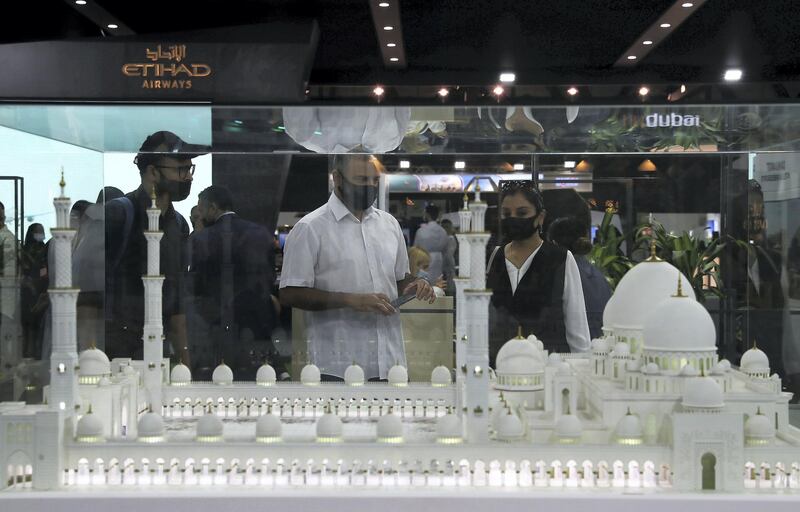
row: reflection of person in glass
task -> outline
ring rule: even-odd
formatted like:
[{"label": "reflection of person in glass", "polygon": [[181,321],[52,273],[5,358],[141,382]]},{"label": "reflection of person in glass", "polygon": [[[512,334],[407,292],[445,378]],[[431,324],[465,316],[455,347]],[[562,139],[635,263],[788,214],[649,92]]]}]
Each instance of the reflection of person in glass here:
[{"label": "reflection of person in glass", "polygon": [[363,367],[367,378],[386,378],[389,368],[397,363],[405,364],[405,354],[398,310],[391,302],[400,295],[414,293],[419,300],[434,300],[434,293],[428,281],[410,276],[406,245],[399,223],[390,214],[373,207],[383,166],[377,157],[366,155],[348,155],[332,157],[334,190],[326,204],[307,215],[296,224],[286,239],[280,287],[281,302],[285,306],[307,310],[308,346],[309,360],[320,367],[323,374],[341,378],[346,367],[354,361]]},{"label": "reflection of person in glass", "polygon": [[497,247],[490,257],[487,287],[493,291],[491,303],[490,358],[492,362],[502,344],[515,335],[519,325],[525,334],[534,334],[543,342],[546,349],[552,352],[583,352],[589,349],[589,332],[579,270],[571,252],[543,240],[540,233],[546,211],[540,194],[531,181],[503,181],[501,191],[501,229],[505,239],[511,242]]},{"label": "reflection of person in glass", "polygon": [[186,143],[172,132],[160,131],[147,137],[134,161],[140,172],[141,186],[123,197],[106,203],[105,211],[106,227],[106,351],[109,357],[141,357],[144,316],[144,288],[141,275],[146,274],[147,248],[144,232],[147,227],[146,209],[151,205],[151,193],[155,187],[157,205],[160,209],[159,227],[163,234],[161,242],[161,272],[165,278],[163,286],[163,313],[165,336],[172,346],[173,352],[188,364],[188,359],[184,305],[184,274],[188,264],[186,244],[189,232],[188,223],[173,207],[173,203],[188,198],[195,169],[191,159],[208,151],[207,147]]}]

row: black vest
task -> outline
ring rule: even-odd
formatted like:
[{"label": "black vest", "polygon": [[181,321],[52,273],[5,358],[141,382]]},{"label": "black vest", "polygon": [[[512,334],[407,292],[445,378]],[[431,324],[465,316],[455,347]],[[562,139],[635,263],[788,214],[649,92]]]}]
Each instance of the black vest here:
[{"label": "black vest", "polygon": [[492,262],[487,279],[487,287],[493,291],[490,312],[490,360],[493,367],[496,354],[502,345],[517,334],[518,326],[522,327],[524,335],[534,334],[543,342],[545,349],[551,352],[571,352],[566,339],[565,319],[563,311],[563,297],[565,270],[567,251],[548,242],[544,242],[533,259],[530,267],[517,285],[516,292],[512,293],[503,245],[498,249]]}]

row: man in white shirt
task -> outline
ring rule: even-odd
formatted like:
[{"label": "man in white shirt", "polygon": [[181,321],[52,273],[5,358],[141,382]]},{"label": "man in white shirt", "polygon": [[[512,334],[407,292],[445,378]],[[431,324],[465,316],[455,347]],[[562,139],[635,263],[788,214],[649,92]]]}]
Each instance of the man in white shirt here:
[{"label": "man in white shirt", "polygon": [[431,259],[428,272],[430,278],[434,283],[443,273],[443,257],[448,245],[448,235],[442,226],[438,224],[439,208],[433,204],[428,204],[425,209],[425,218],[426,222],[417,230],[414,241],[414,245],[425,250],[429,253]]},{"label": "man in white shirt", "polygon": [[385,379],[391,366],[405,363],[403,339],[398,309],[391,302],[400,295],[414,293],[418,299],[433,301],[435,297],[432,287],[427,281],[410,276],[406,244],[399,224],[391,215],[372,206],[377,196],[378,180],[383,167],[377,157],[369,155],[333,156],[334,191],[326,204],[306,216],[296,224],[286,239],[280,287],[281,302],[285,306],[306,310],[309,361],[317,365],[323,374],[341,378],[346,367],[355,362],[364,369],[366,377]]}]

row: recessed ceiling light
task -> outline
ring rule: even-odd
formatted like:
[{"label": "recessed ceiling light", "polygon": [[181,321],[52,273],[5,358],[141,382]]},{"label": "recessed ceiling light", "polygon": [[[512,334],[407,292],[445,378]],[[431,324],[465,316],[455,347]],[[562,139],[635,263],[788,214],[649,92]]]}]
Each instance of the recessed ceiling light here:
[{"label": "recessed ceiling light", "polygon": [[653,41],[651,40],[645,40],[641,43],[644,45],[652,45],[653,43]]},{"label": "recessed ceiling light", "polygon": [[390,60],[392,62],[398,62],[399,60],[399,58],[395,57],[391,57]]},{"label": "recessed ceiling light", "polygon": [[671,24],[669,23],[663,23],[659,25],[661,26],[659,27],[664,28],[670,28],[671,26]]},{"label": "recessed ceiling light", "polygon": [[75,4],[80,5],[86,5],[86,0],[76,0],[75,3]]},{"label": "recessed ceiling light", "polygon": [[515,73],[509,72],[505,72],[500,74],[499,80],[504,83],[513,83],[515,80]]},{"label": "recessed ceiling light", "polygon": [[373,94],[380,97],[381,96],[383,95],[385,91],[383,87],[379,86],[376,86],[373,90]]},{"label": "recessed ceiling light", "polygon": [[567,93],[571,96],[574,96],[578,94],[578,89],[574,87],[569,87],[571,88],[567,89]]},{"label": "recessed ceiling light", "polygon": [[690,8],[694,6],[695,5],[691,2],[684,2],[681,6],[684,8]]},{"label": "recessed ceiling light", "polygon": [[504,89],[502,86],[498,85],[494,87],[492,92],[497,96],[499,96],[503,94],[504,93]]},{"label": "recessed ceiling light", "polygon": [[440,88],[437,93],[438,93],[439,96],[443,98],[449,95],[449,90],[446,88]]},{"label": "recessed ceiling light", "polygon": [[390,6],[391,5],[387,2],[380,2],[378,5],[379,7],[386,8]]},{"label": "recessed ceiling light", "polygon": [[118,27],[118,25],[114,24],[109,24],[108,23],[107,28],[112,29],[117,29]]},{"label": "recessed ceiling light", "polygon": [[639,95],[644,96],[646,96],[651,91],[646,86],[642,86],[638,91]]},{"label": "recessed ceiling light", "polygon": [[626,59],[630,60],[634,60],[638,57],[634,55],[630,55],[626,57],[628,58]]},{"label": "recessed ceiling light", "polygon": [[391,26],[385,26],[384,25],[383,30],[388,31],[394,30],[392,29],[395,27]]},{"label": "recessed ceiling light", "polygon": [[406,160],[400,160],[399,163],[399,167],[405,169],[410,168],[410,161]]},{"label": "recessed ceiling light", "polygon": [[396,43],[387,43],[386,46],[390,48],[392,48],[396,47]]},{"label": "recessed ceiling light", "polygon": [[742,78],[742,74],[743,74],[741,69],[727,69],[724,75],[724,81],[738,81]]},{"label": "recessed ceiling light", "polygon": [[567,160],[568,161],[564,161],[564,167],[567,168],[575,168],[576,164],[576,162]]},{"label": "recessed ceiling light", "polygon": [[681,93],[685,93],[686,91],[686,87],[683,83],[680,87],[680,91]]},{"label": "recessed ceiling light", "polygon": [[524,164],[520,163],[517,163],[513,165],[513,169],[516,171],[519,171],[524,170]]},{"label": "recessed ceiling light", "polygon": [[463,161],[455,161],[454,166],[455,169],[464,169],[465,167],[465,162]]}]

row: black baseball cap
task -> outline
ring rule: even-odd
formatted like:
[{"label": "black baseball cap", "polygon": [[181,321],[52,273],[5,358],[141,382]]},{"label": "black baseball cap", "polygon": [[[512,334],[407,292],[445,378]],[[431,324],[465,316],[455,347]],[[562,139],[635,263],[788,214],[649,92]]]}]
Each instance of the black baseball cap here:
[{"label": "black baseball cap", "polygon": [[211,146],[187,143],[174,133],[167,131],[158,131],[148,136],[140,147],[135,163],[140,167],[147,165],[156,158],[166,156],[191,159],[201,155],[211,152]]}]

